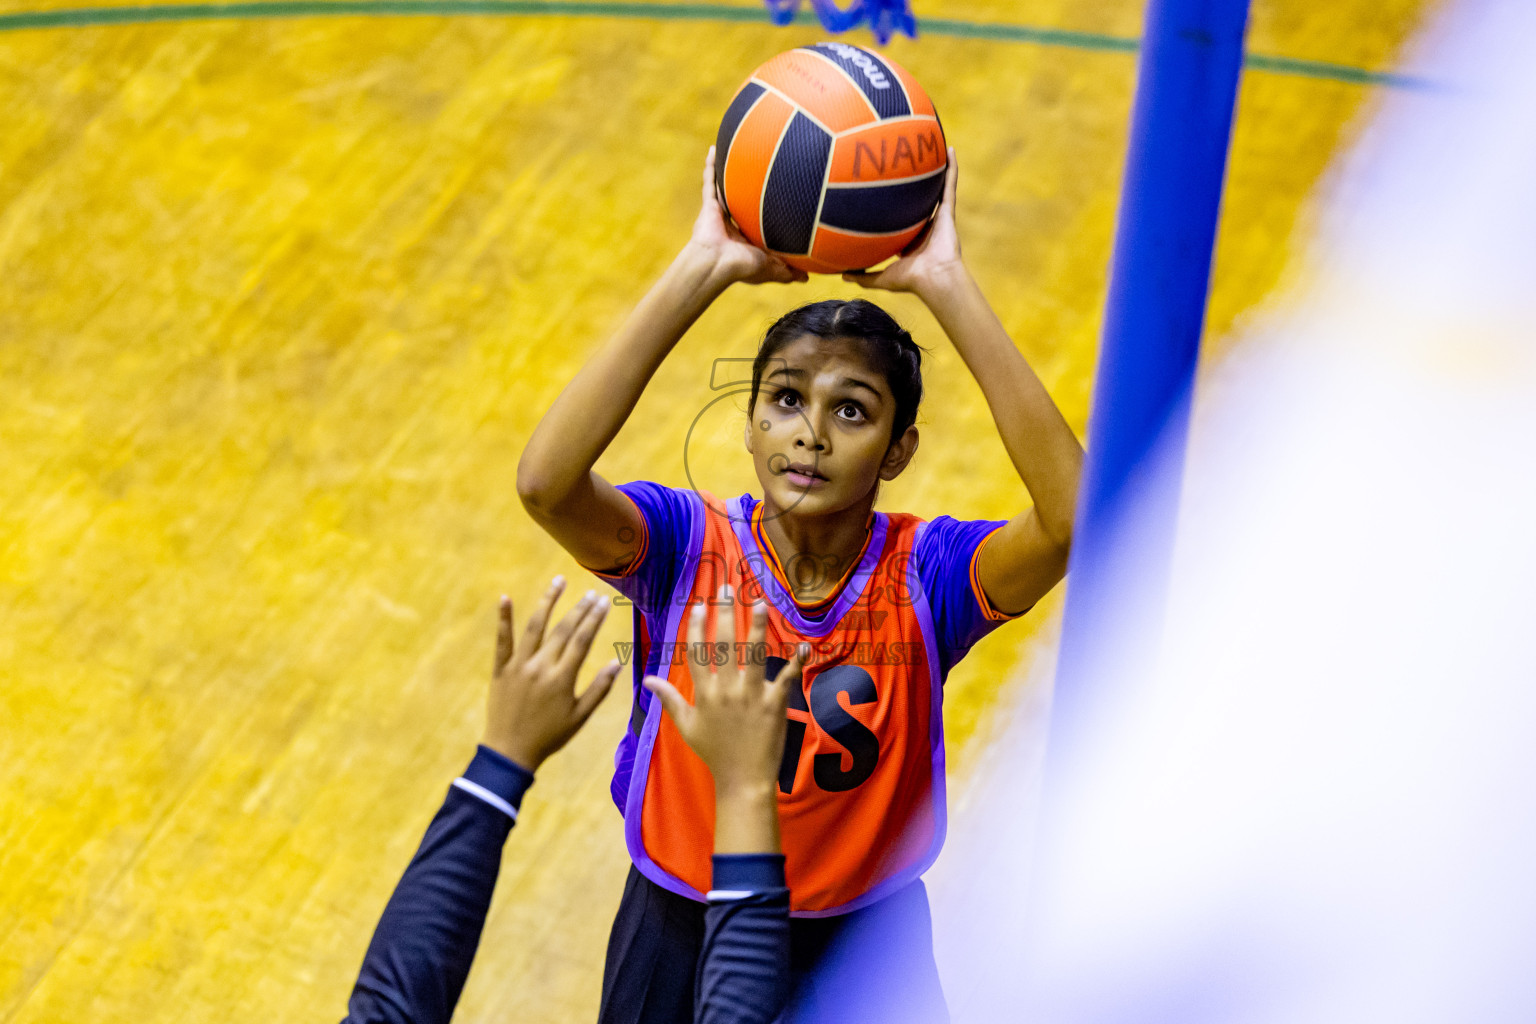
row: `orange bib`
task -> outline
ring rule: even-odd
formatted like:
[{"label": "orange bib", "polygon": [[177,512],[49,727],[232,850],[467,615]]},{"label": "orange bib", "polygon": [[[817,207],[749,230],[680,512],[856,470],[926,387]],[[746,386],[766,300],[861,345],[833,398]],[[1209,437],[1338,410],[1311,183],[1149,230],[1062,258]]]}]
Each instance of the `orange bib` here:
[{"label": "orange bib", "polygon": [[[731,607],[738,639],[747,637],[751,605],[760,597],[768,604],[767,667],[772,676],[802,640],[813,646],[799,687],[791,689],[786,744],[779,780],[781,831],[794,915],[813,917],[845,913],[877,900],[916,879],[937,857],[945,832],[944,752],[938,662],[932,617],[911,561],[912,544],[924,521],[910,515],[875,513],[866,550],[819,621],[806,616],[773,570],[773,555],[755,537],[745,496],[725,504],[700,491],[693,521],[689,559],[644,644],[663,644],[660,670],[691,701],[692,685],[686,665],[686,609],[730,583],[737,596]],[[683,741],[654,698],[648,699],[624,808],[628,849],[641,873],[665,887],[701,901],[711,884],[715,793],[710,772]]]}]

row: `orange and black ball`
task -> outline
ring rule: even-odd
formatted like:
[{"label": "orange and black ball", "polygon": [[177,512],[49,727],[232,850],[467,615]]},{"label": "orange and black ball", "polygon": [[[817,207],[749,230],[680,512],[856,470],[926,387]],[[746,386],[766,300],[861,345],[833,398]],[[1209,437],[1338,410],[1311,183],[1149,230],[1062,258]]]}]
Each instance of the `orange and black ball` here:
[{"label": "orange and black ball", "polygon": [[782,53],[759,67],[735,95],[722,121],[717,141],[716,186],[722,203],[744,236],[803,271],[830,273],[873,266],[903,250],[923,229],[942,197],[948,155],[941,125],[930,98],[907,71],[885,56],[845,43],[823,42]]}]

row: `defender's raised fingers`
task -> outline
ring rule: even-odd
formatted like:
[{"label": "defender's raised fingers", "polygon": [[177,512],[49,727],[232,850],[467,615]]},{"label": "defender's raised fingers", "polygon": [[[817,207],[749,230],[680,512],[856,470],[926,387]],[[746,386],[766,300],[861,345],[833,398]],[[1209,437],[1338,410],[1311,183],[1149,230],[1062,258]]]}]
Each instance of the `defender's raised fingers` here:
[{"label": "defender's raised fingers", "polygon": [[511,658],[514,650],[513,635],[512,602],[508,596],[502,595],[499,602],[496,646],[493,665],[493,676],[499,676]]},{"label": "defender's raised fingers", "polygon": [[577,627],[584,621],[599,598],[594,589],[588,592],[564,615],[551,632],[542,649],[549,662],[558,662]]},{"label": "defender's raised fingers", "polygon": [[643,686],[659,699],[665,712],[682,731],[687,717],[693,709],[675,687],[665,679],[657,676],[645,676],[642,681]]},{"label": "defender's raised fingers", "polygon": [[751,614],[745,651],[747,656],[743,662],[743,672],[750,682],[763,682],[766,672],[765,660],[762,656],[766,646],[767,607],[765,602],[760,598],[753,603]]},{"label": "defender's raised fingers", "polygon": [[705,643],[706,629],[706,602],[699,601],[690,608],[687,633],[688,637],[688,663],[693,666],[706,667],[711,663],[710,655]]},{"label": "defender's raised fingers", "polygon": [[622,666],[616,658],[611,661],[601,670],[585,690],[576,698],[575,709],[578,723],[584,723],[610,691],[613,683]]},{"label": "defender's raised fingers", "polygon": [[762,644],[766,640],[767,618],[767,608],[765,600],[759,599],[753,603],[751,620],[749,625],[748,642],[754,645]]},{"label": "defender's raised fingers", "polygon": [[599,597],[588,605],[585,615],[578,623],[575,630],[561,652],[559,664],[562,670],[568,670],[574,673],[589,652],[596,635],[611,607],[611,603],[607,597]]},{"label": "defender's raised fingers", "polygon": [[787,705],[787,696],[791,686],[800,687],[804,664],[809,652],[809,644],[800,643],[790,660],[782,667],[774,678],[765,687],[765,698],[781,709]]},{"label": "defender's raised fingers", "polygon": [[536,653],[543,643],[544,631],[555,604],[564,590],[566,581],[563,575],[557,575],[552,580],[527,623],[523,644],[523,655],[525,659]]},{"label": "defender's raised fingers", "polygon": [[735,666],[736,662],[734,656],[735,642],[734,591],[729,584],[721,586],[717,592],[715,639],[716,644],[724,644],[727,651],[732,653],[727,659],[727,665]]}]

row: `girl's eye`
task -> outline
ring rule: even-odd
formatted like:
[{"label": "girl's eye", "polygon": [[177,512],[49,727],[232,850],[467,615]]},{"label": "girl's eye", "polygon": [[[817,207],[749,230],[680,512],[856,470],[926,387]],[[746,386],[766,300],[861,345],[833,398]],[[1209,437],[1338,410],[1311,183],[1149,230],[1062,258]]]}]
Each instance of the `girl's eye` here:
[{"label": "girl's eye", "polygon": [[774,398],[774,402],[781,407],[786,408],[794,408],[798,403],[799,398],[798,394],[790,390],[785,390],[777,393]]},{"label": "girl's eye", "polygon": [[865,413],[863,409],[855,403],[847,403],[839,407],[838,412],[839,416],[851,422],[862,422],[865,418]]}]

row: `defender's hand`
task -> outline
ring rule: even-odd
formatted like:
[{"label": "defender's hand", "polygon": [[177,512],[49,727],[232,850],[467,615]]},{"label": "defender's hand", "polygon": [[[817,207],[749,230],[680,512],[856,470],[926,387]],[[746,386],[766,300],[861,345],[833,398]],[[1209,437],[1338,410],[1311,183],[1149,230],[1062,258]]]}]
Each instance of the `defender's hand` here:
[{"label": "defender's hand", "polygon": [[[718,799],[735,794],[773,795],[784,746],[788,686],[799,685],[806,646],[802,645],[773,681],[766,680],[763,660],[749,655],[740,665],[734,634],[734,616],[729,608],[716,627],[716,644],[706,645],[706,606],[702,601],[691,609],[688,630],[688,661],[685,667],[693,682],[694,695],[691,705],[665,678],[645,677],[644,685],[657,696],[683,738],[708,767],[713,775]],[[748,641],[752,652],[764,652],[767,614],[764,603],[754,605]],[[725,586],[718,592],[722,602],[733,600],[732,588]],[[714,666],[716,650],[724,652],[724,664]]]},{"label": "defender's hand", "polygon": [[499,605],[497,643],[484,744],[533,772],[580,729],[609,691],[621,665],[616,659],[604,667],[581,694],[575,693],[574,680],[611,605],[608,599],[591,592],[563,617],[546,639],[544,631],[554,605],[564,588],[564,579],[556,576],[526,626],[520,644],[514,645],[511,599],[503,597]]}]

